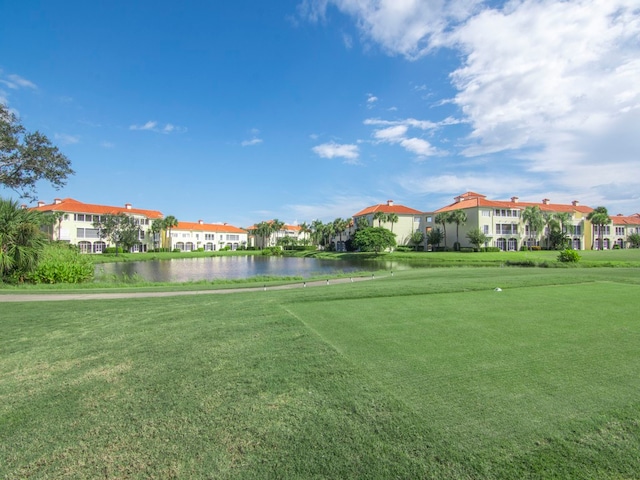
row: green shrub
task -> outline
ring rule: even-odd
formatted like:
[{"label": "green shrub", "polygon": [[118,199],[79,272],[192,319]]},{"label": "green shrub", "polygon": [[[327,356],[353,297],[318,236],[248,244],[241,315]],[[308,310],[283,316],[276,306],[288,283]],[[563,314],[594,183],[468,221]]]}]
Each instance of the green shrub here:
[{"label": "green shrub", "polygon": [[580,256],[576,250],[566,249],[562,251],[561,251],[558,256],[557,258],[559,262],[570,262],[574,263],[579,261],[581,257]]},{"label": "green shrub", "polygon": [[28,280],[34,283],[39,284],[44,283],[48,284],[61,283],[80,283],[91,280],[94,274],[94,265],[88,256],[81,254],[76,246],[53,243],[44,249],[34,272],[29,275]]},{"label": "green shrub", "polygon": [[117,251],[116,252],[116,247],[107,247],[103,250],[103,254],[108,254],[123,253],[123,248],[121,247],[117,247]]},{"label": "green shrub", "polygon": [[413,249],[415,248],[403,245],[402,245],[396,247],[396,251],[401,252],[411,252],[415,250]]},{"label": "green shrub", "polygon": [[283,252],[281,248],[279,247],[266,247],[261,251],[262,255],[273,256],[282,256]]},{"label": "green shrub", "polygon": [[482,252],[500,252],[500,248],[498,247],[484,247],[479,250]]}]

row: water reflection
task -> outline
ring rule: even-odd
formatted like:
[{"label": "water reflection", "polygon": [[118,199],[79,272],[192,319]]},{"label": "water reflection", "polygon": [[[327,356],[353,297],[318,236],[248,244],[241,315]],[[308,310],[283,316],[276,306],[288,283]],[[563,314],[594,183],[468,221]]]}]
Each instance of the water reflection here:
[{"label": "water reflection", "polygon": [[204,258],[178,259],[101,264],[96,267],[96,279],[99,280],[101,276],[136,276],[150,282],[183,282],[205,280],[211,281],[215,280],[242,279],[257,276],[297,277],[308,278],[313,276],[332,275],[368,271],[387,270],[407,268],[387,260],[329,260],[310,258],[293,258],[249,255],[251,256],[219,256]]}]

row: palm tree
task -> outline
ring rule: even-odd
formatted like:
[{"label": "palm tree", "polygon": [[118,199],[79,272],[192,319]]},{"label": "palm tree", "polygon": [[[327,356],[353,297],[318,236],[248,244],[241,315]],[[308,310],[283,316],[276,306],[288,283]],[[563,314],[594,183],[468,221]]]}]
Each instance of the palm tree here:
[{"label": "palm tree", "polygon": [[529,249],[531,249],[531,245],[533,238],[534,232],[537,234],[539,230],[541,230],[544,224],[544,220],[540,209],[537,205],[535,206],[529,206],[525,208],[522,214],[522,219],[525,223],[529,225],[529,235],[530,239],[529,244]]},{"label": "palm tree", "polygon": [[262,221],[256,225],[252,230],[256,236],[262,239],[260,247],[262,250],[266,245],[266,239],[271,236],[272,231],[272,225],[268,222]]},{"label": "palm tree", "polygon": [[152,221],[152,222],[149,230],[153,236],[154,249],[158,248],[158,238],[161,237],[161,233],[164,227],[164,220],[160,219],[156,219]]},{"label": "palm tree", "polygon": [[[339,244],[343,243],[342,242],[342,235],[345,231],[349,225],[349,221],[345,219],[338,217],[332,222],[333,232],[339,236]],[[336,244],[336,250],[338,250],[338,244]]]},{"label": "palm tree", "polygon": [[172,229],[178,226],[178,220],[175,216],[171,215],[170,215],[166,217],[165,217],[162,225],[164,229],[168,231],[169,243],[169,248],[171,248],[172,244],[173,243],[171,238],[172,234]]},{"label": "palm tree", "polygon": [[443,232],[444,244],[445,250],[447,245],[446,224],[449,223],[449,212],[441,212],[436,215],[434,220],[436,224],[441,224],[443,227]]},{"label": "palm tree", "polygon": [[356,226],[356,230],[361,230],[370,227],[369,220],[364,216],[357,218],[355,226]]},{"label": "palm tree", "polygon": [[275,243],[277,244],[281,232],[285,225],[285,223],[277,219],[273,219],[270,223],[271,227],[271,232],[275,234]]},{"label": "palm tree", "polygon": [[40,229],[40,214],[36,211],[21,208],[17,201],[0,199],[0,279],[11,277],[22,282],[25,276],[37,266],[37,262],[46,242],[45,236]]},{"label": "palm tree", "polygon": [[571,214],[567,212],[556,212],[554,215],[554,219],[558,222],[559,226],[561,232],[568,234],[573,234],[569,230],[569,223],[571,220]]},{"label": "palm tree", "polygon": [[311,230],[312,228],[312,236],[313,240],[317,246],[319,246],[322,233],[323,223],[320,219],[316,219],[312,221]]},{"label": "palm tree", "polygon": [[387,220],[387,214],[381,211],[376,211],[373,217],[374,222],[376,220],[377,220],[379,224],[379,227],[381,227],[381,222],[384,221],[386,222]]},{"label": "palm tree", "polygon": [[608,214],[607,208],[603,206],[599,206],[589,213],[586,218],[590,221],[594,227],[598,226],[598,233],[599,231],[598,240],[598,249],[601,250],[603,249],[603,234],[604,226],[610,224],[611,220]]},{"label": "palm tree", "polygon": [[458,251],[460,247],[459,238],[459,226],[465,224],[467,220],[467,216],[465,210],[454,210],[449,213],[448,218],[448,223],[456,223],[456,242]]},{"label": "palm tree", "polygon": [[387,216],[386,220],[391,223],[391,232],[393,232],[393,224],[398,222],[399,220],[399,218],[397,214],[392,212],[392,213],[387,214]]},{"label": "palm tree", "polygon": [[309,225],[305,222],[304,222],[299,226],[300,230],[299,230],[302,235],[302,244],[306,246],[309,242],[309,235],[311,234],[312,230],[310,225]]}]

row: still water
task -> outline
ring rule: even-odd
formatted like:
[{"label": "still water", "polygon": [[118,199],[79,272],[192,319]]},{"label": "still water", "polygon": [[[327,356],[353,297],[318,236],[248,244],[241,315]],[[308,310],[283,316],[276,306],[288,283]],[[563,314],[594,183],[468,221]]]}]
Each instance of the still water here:
[{"label": "still water", "polygon": [[136,276],[150,282],[183,282],[204,280],[208,281],[251,278],[257,276],[293,276],[305,278],[316,276],[384,270],[398,270],[404,268],[395,262],[383,260],[327,260],[311,258],[297,258],[262,256],[250,255],[252,256],[220,256],[204,258],[179,259],[101,264],[96,266],[95,277],[98,281],[103,276],[131,277]]}]

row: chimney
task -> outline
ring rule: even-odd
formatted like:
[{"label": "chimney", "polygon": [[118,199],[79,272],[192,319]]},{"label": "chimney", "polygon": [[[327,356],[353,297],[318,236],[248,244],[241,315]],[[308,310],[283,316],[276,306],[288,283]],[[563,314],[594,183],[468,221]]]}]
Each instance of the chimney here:
[{"label": "chimney", "polygon": [[129,203],[126,203],[125,206],[125,208],[130,210],[132,207],[133,206]]},{"label": "chimney", "polygon": [[393,206],[393,200],[387,200],[387,206]]},{"label": "chimney", "polygon": [[512,197],[511,198],[511,202],[516,203],[518,203],[519,197],[515,196],[514,196]]},{"label": "chimney", "polygon": [[59,198],[55,198],[54,200],[54,204],[56,204],[56,205],[61,203],[63,201]]},{"label": "chimney", "polygon": [[542,200],[542,203],[545,205],[549,205],[550,201],[550,199],[546,198]]},{"label": "chimney", "polygon": [[572,200],[572,205],[575,206],[579,206],[579,202],[578,200],[574,200],[573,202]]},{"label": "chimney", "polygon": [[198,220],[198,223],[201,225],[204,223],[203,220],[199,219],[201,220]]},{"label": "chimney", "polygon": [[21,209],[25,210],[27,209],[27,205],[25,204],[21,204]]},{"label": "chimney", "polygon": [[39,202],[38,200],[38,207],[43,207],[45,204],[45,202],[40,200]]}]

